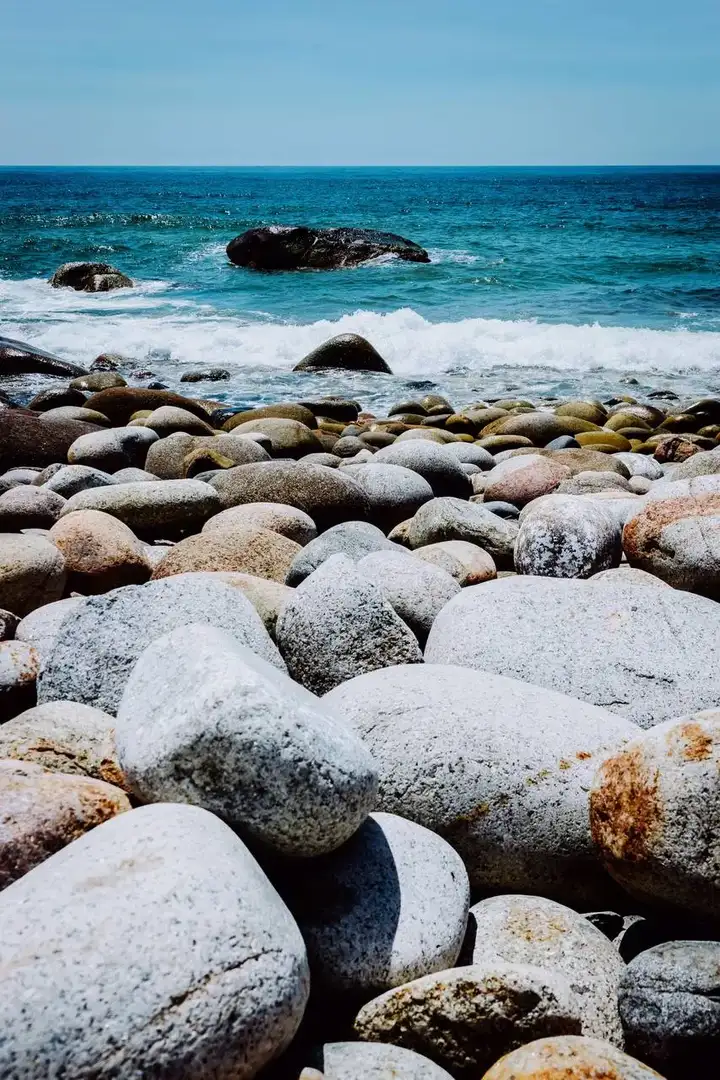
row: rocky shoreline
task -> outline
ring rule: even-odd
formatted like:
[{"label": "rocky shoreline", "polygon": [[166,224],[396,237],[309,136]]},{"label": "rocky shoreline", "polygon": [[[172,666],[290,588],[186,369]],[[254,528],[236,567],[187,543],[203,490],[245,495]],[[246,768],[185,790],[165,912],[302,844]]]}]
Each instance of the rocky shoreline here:
[{"label": "rocky shoreline", "polygon": [[[201,368],[182,393],[132,382],[119,359],[105,356],[26,402],[0,404],[0,958],[4,973],[0,1063],[2,1078],[211,1078],[479,1080],[634,1080],[714,1076],[720,1048],[720,679],[720,400],[485,400],[457,408],[440,394],[419,395],[374,416],[352,398],[317,396],[240,410],[212,397],[219,370]],[[333,339],[300,362],[300,371],[385,370],[370,342]]]}]

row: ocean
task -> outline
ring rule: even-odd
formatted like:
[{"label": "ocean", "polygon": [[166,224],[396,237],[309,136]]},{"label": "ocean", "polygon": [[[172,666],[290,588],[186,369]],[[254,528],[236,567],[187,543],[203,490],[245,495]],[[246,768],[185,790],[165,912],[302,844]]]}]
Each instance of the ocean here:
[{"label": "ocean", "polygon": [[[635,394],[670,389],[680,397],[720,393],[720,168],[0,168],[0,331],[87,366],[99,352],[118,352],[175,389],[183,372],[203,365],[230,369],[229,382],[195,385],[193,390],[240,406],[323,393],[348,394],[377,409],[421,390],[440,389],[457,405],[508,394],[536,397]],[[351,269],[265,274],[233,267],[224,253],[228,241],[249,227],[273,223],[364,226],[397,232],[429,249],[430,265],[387,260]],[[313,347],[334,334],[351,331],[369,337],[396,374],[390,376],[290,374],[292,366]],[[136,288],[95,296],[50,288],[46,279],[63,261],[108,261],[135,279]]]}]

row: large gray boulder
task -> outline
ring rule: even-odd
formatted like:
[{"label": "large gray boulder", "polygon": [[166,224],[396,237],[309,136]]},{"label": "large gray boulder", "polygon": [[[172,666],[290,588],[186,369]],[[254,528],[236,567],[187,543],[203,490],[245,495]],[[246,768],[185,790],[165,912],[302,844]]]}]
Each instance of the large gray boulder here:
[{"label": "large gray boulder", "polygon": [[620,714],[645,727],[700,709],[714,707],[720,700],[720,673],[716,661],[715,639],[720,632],[720,606],[714,601],[669,589],[656,590],[630,584],[516,576],[465,589],[444,608],[433,623],[425,654],[426,663],[453,663],[490,672],[496,672],[568,694]]},{"label": "large gray boulder", "polygon": [[620,986],[619,1003],[628,1049],[671,1080],[692,1080],[716,1075],[720,1048],[720,1002],[718,998],[718,973],[720,969],[720,943],[716,941],[671,941],[642,952],[629,964]]},{"label": "large gray boulder", "polygon": [[360,521],[349,521],[334,526],[311,541],[295,555],[286,577],[286,583],[293,587],[297,586],[334,554],[341,554],[356,562],[371,552],[399,550],[397,546],[388,540],[380,529],[368,522]]},{"label": "large gray boulder", "polygon": [[412,549],[447,541],[463,541],[472,543],[488,552],[498,566],[502,568],[512,568],[514,548],[518,533],[518,523],[500,517],[480,504],[467,502],[454,498],[437,498],[421,507],[413,517],[408,528],[408,543]]},{"label": "large gray boulder", "polygon": [[543,897],[516,895],[500,895],[482,901],[470,908],[469,935],[473,942],[472,963],[478,963],[494,955],[509,963],[530,964],[564,976],[582,1004],[582,1034],[607,1040],[622,1049],[623,1035],[617,1004],[618,987],[625,970],[625,963],[611,941],[587,919],[573,910]]},{"label": "large gray boulder", "polygon": [[597,857],[591,841],[587,795],[596,763],[638,733],[635,725],[608,712],[558,694],[500,676],[442,665],[388,667],[350,680],[327,694],[325,700],[354,726],[375,758],[380,776],[378,808],[413,820],[445,837],[461,855],[476,890],[539,893],[570,904],[601,907],[617,893]]},{"label": "large gray boulder", "polygon": [[81,436],[73,442],[68,451],[68,463],[76,465],[82,465],[111,473],[126,467],[144,467],[149,447],[158,439],[157,434],[148,427],[127,426],[100,430]]},{"label": "large gray boulder", "polygon": [[406,441],[398,441],[378,451],[369,464],[371,468],[381,464],[391,464],[405,467],[419,474],[428,482],[435,496],[440,497],[445,496],[461,498],[468,498],[473,492],[471,483],[456,456],[447,452],[444,447],[426,439],[414,439]]},{"label": "large gray boulder", "polygon": [[302,1017],[309,981],[305,947],[292,917],[243,843],[213,815],[191,806],[159,805],[126,812],[75,841],[0,894],[0,961],[4,973],[0,1065],[3,1080],[45,1080],[52,1075],[70,1080],[141,1080],[171,1076],[247,1080],[290,1043]]},{"label": "large gray boulder", "polygon": [[425,642],[435,617],[445,604],[460,591],[461,586],[449,572],[403,550],[389,551],[381,550],[367,555],[357,563],[357,570],[378,588],[399,616],[413,631],[421,644]]},{"label": "large gray boulder", "polygon": [[161,481],[140,481],[84,490],[68,499],[60,516],[79,510],[100,510],[117,518],[143,538],[173,538],[197,531],[207,519],[222,509],[217,493],[210,485],[197,479]]},{"label": "large gray boulder", "polygon": [[237,590],[207,574],[178,575],[140,585],[124,587],[103,595],[84,599],[61,626],[52,652],[46,660],[39,682],[38,703],[59,700],[73,700],[94,706],[115,715],[133,666],[143,652],[154,640],[179,626],[200,622],[222,629],[281,670],[284,664],[252,604]]},{"label": "large gray boulder", "polygon": [[450,1075],[429,1059],[412,1051],[389,1044],[354,1042],[326,1043],[322,1048],[319,1064],[326,1080],[451,1080]]},{"label": "large gray boulder", "polygon": [[42,605],[23,618],[17,626],[15,637],[33,646],[39,655],[41,668],[53,649],[61,627],[65,620],[83,601],[83,597],[66,597],[66,598]]},{"label": "large gray boulder", "polygon": [[276,639],[291,676],[314,693],[323,694],[343,682],[365,672],[401,663],[422,663],[422,654],[415,635],[398,616],[379,590],[357,571],[348,556],[337,554],[332,556],[298,586],[283,608],[276,625]]},{"label": "large gray boulder", "polygon": [[[571,495],[552,495],[530,505],[522,516],[516,543],[514,561],[516,571],[521,574],[562,578],[586,578],[596,573],[619,565],[622,553],[622,530],[617,521],[600,506],[591,501]],[[602,476],[598,472],[587,476]]]},{"label": "large gray boulder", "polygon": [[318,699],[225,632],[200,623],[181,626],[153,642],[140,657],[129,678],[118,711],[116,733],[119,760],[130,789],[143,802],[187,802],[212,811],[243,835],[285,855],[312,856],[334,850],[354,833],[376,801],[377,775],[372,758],[357,736]]},{"label": "large gray boulder", "polygon": [[707,839],[720,833],[720,711],[710,711],[659,724],[644,732],[600,765],[590,795],[591,826],[594,840],[607,869],[626,890],[641,901],[720,921],[720,863],[715,844]]},{"label": "large gray boulder", "polygon": [[389,532],[401,522],[413,516],[419,507],[433,498],[433,491],[426,479],[418,473],[401,465],[371,462],[367,464],[350,464],[343,466],[343,473],[349,476],[364,490],[369,502],[370,519],[385,532]]},{"label": "large gray boulder", "polygon": [[469,881],[460,856],[442,838],[414,823],[389,813],[372,814],[345,845],[332,854],[316,860],[301,870],[292,863],[281,869],[280,892],[297,920],[308,949],[314,991],[332,1003],[341,998],[358,1003],[412,979],[453,966],[463,944],[469,904]]}]

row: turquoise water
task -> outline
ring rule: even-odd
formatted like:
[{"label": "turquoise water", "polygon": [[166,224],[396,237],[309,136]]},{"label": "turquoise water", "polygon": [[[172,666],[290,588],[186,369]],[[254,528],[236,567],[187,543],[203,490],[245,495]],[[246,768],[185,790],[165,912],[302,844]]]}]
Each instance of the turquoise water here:
[{"label": "turquoise water", "polygon": [[[212,387],[230,400],[261,400],[309,390],[349,390],[378,403],[419,382],[441,386],[460,401],[522,387],[527,393],[614,393],[636,378],[641,390],[669,387],[680,393],[720,391],[720,169],[6,169],[0,170],[0,331],[85,364],[101,351],[120,352],[174,386],[183,370],[208,364],[230,368],[232,380]],[[247,228],[268,222],[366,226],[399,232],[429,249],[430,265],[388,261],[340,271],[265,275],[230,266],[224,252],[227,241]],[[397,374],[397,379],[290,377],[291,366],[321,340],[350,329],[369,336]],[[45,280],[62,261],[109,261],[133,277],[137,287],[100,297],[50,289]]]}]

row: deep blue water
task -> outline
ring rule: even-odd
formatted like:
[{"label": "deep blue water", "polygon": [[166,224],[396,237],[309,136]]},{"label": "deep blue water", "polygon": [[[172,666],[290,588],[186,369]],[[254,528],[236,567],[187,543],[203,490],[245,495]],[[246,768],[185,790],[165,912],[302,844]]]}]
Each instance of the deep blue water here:
[{"label": "deep blue water", "polygon": [[[289,369],[305,352],[333,333],[352,328],[370,337],[402,378],[431,380],[466,399],[514,385],[536,392],[614,392],[623,378],[637,377],[642,387],[671,386],[692,392],[720,388],[720,169],[343,169],[113,169],[0,169],[0,332],[34,342],[70,359],[88,363],[102,350],[124,353],[171,383],[189,366],[223,365],[234,373],[228,396],[269,397],[290,393]],[[432,254],[429,266],[392,261],[348,270],[265,275],[230,266],[224,251],[227,241],[248,227],[268,223],[368,226],[398,232],[424,245]],[[45,280],[60,263],[77,259],[111,262],[136,280],[137,288],[97,297],[50,289]],[[373,398],[391,391],[372,379],[366,390]]]}]

